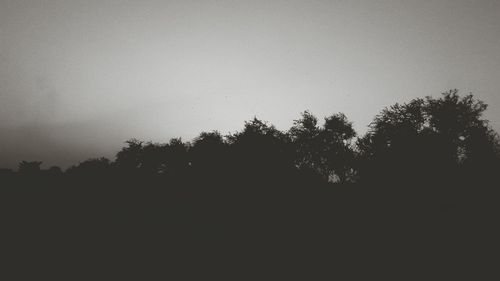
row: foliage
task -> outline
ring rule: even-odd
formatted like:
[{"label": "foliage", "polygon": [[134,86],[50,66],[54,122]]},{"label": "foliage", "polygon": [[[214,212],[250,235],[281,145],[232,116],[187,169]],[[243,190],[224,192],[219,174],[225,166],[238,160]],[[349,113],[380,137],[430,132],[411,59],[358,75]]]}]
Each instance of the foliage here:
[{"label": "foliage", "polygon": [[79,163],[80,164],[68,168],[66,172],[69,174],[95,176],[103,175],[110,172],[111,165],[111,161],[104,157],[99,158],[91,158]]},{"label": "foliage", "polygon": [[[450,90],[437,98],[429,97],[413,99],[407,103],[393,105],[382,110],[374,119],[365,135],[358,137],[351,122],[342,112],[325,117],[323,123],[319,125],[318,118],[308,111],[304,111],[289,130],[282,132],[272,125],[255,117],[245,123],[241,131],[223,137],[218,131],[202,132],[190,143],[174,137],[167,143],[155,143],[132,139],[117,153],[114,161],[104,158],[92,158],[69,168],[66,174],[95,176],[110,175],[156,175],[171,178],[217,178],[235,182],[254,179],[266,180],[307,175],[319,178],[324,182],[336,182],[343,183],[359,181],[394,181],[403,183],[429,181],[440,182],[467,177],[472,178],[485,178],[493,176],[500,165],[500,144],[498,136],[482,116],[487,107],[485,103],[474,98],[472,94],[461,97],[456,90]],[[22,161],[19,165],[19,173],[25,175],[39,174],[41,162]],[[47,174],[58,175],[63,173],[59,167],[48,169]]]},{"label": "foliage", "polygon": [[488,106],[482,102],[477,100],[471,95],[460,97],[456,89],[442,94],[440,98],[427,97],[423,99],[415,99],[404,105],[397,104],[383,110],[370,125],[370,129],[368,133],[357,141],[358,155],[362,167],[362,171],[367,179],[380,178],[403,178],[424,179],[449,178],[451,174],[464,167],[463,164],[475,162],[475,165],[493,165],[492,161],[498,158],[498,138],[495,132],[488,126],[488,122],[481,117]]},{"label": "foliage", "polygon": [[335,114],[325,118],[324,126],[319,127],[317,123],[317,118],[306,110],[302,115],[300,119],[294,121],[294,125],[288,132],[291,137],[296,153],[295,162],[296,166],[301,169],[309,169],[319,174],[327,180],[337,180],[341,182],[345,182],[351,180],[353,175],[353,167],[354,153],[352,149],[351,141],[356,135],[351,123],[343,113]]},{"label": "foliage", "polygon": [[37,174],[41,171],[40,167],[42,163],[41,161],[21,161],[18,166],[18,172],[21,174],[28,175],[32,175]]}]

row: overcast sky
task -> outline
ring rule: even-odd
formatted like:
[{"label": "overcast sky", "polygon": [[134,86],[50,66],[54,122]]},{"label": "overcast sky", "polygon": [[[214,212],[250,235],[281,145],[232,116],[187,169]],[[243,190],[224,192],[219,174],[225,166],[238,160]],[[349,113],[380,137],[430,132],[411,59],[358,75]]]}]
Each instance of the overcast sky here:
[{"label": "overcast sky", "polygon": [[112,157],[128,138],[167,142],[172,136],[190,140],[200,132],[216,129],[226,134],[241,129],[244,121],[256,116],[276,125],[280,129],[288,129],[301,111],[308,109],[320,118],[336,112],[344,112],[361,133],[380,110],[389,105],[428,95],[437,96],[448,89],[457,88],[464,94],[471,92],[490,105],[486,116],[496,130],[500,130],[500,0],[471,1],[455,0],[369,1],[188,1],[60,0],[46,1],[0,0],[0,167],[15,167],[20,160],[43,160],[45,167],[56,165],[64,167],[90,157],[103,156]]}]

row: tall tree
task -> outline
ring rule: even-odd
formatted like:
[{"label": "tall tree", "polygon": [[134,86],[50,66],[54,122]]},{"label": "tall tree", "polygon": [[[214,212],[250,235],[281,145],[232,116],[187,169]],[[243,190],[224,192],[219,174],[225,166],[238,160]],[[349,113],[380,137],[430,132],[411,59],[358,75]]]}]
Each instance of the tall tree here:
[{"label": "tall tree", "polygon": [[356,134],[355,130],[353,129],[352,124],[343,113],[338,113],[325,118],[325,122],[320,133],[320,138],[322,142],[322,155],[326,170],[325,172],[329,179],[337,180],[342,183],[352,181],[355,172],[354,153],[352,145],[352,141]]},{"label": "tall tree", "polygon": [[295,153],[295,165],[300,169],[305,169],[313,171],[317,173],[327,180],[332,181],[346,182],[352,178],[354,171],[354,153],[352,149],[351,141],[356,135],[351,123],[344,114],[340,113],[332,115],[326,118],[322,127],[318,126],[318,119],[308,111],[304,111],[299,119],[294,121],[294,124],[288,132],[294,145]]},{"label": "tall tree", "polygon": [[126,141],[127,146],[123,148],[117,153],[115,163],[118,168],[124,170],[135,170],[141,167],[141,159],[143,148],[143,142],[136,139],[131,139]]},{"label": "tall tree", "polygon": [[265,174],[268,176],[279,174],[292,167],[293,158],[291,156],[290,142],[287,135],[274,127],[261,120],[254,118],[253,120],[246,122],[243,131],[231,135],[227,137],[230,145],[231,160],[240,171],[253,172],[258,173],[250,176],[255,178]]},{"label": "tall tree", "polygon": [[213,171],[221,168],[227,164],[227,152],[228,146],[223,136],[217,131],[210,132],[203,132],[197,137],[193,141],[189,151],[193,167],[198,170]]},{"label": "tall tree", "polygon": [[318,119],[308,111],[301,112],[301,118],[294,120],[293,126],[289,129],[288,133],[290,136],[294,146],[295,154],[295,165],[300,169],[308,169],[321,174],[323,165],[321,160],[322,146],[320,138],[321,129],[318,125]]},{"label": "tall tree", "polygon": [[476,165],[485,164],[488,157],[497,158],[498,139],[495,132],[489,128],[488,123],[482,116],[487,107],[483,102],[475,99],[471,94],[460,98],[457,90],[451,90],[442,94],[440,98],[427,97],[423,99],[415,99],[408,103],[401,105],[397,104],[389,108],[384,109],[371,123],[369,132],[357,142],[360,153],[360,158],[365,176],[374,172],[379,174],[379,178],[443,179],[450,178],[450,173],[454,172],[466,162],[474,161]]}]

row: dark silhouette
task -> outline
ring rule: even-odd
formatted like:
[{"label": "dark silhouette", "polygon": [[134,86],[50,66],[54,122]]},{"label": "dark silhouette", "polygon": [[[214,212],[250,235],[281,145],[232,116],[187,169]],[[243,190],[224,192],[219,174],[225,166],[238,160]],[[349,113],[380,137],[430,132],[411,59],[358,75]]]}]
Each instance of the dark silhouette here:
[{"label": "dark silhouette", "polygon": [[307,111],[302,113],[302,118],[294,121],[294,126],[290,129],[288,133],[292,140],[295,154],[295,163],[299,169],[312,171],[323,177],[327,181],[336,181],[343,183],[353,181],[355,173],[354,168],[354,152],[352,144],[352,139],[357,135],[348,119],[345,115],[341,113],[332,115],[326,118],[323,126],[319,127],[317,123],[317,118]]},{"label": "dark silhouette", "polygon": [[78,165],[70,167],[66,171],[67,174],[72,175],[87,176],[91,177],[104,176],[111,172],[111,163],[109,159],[103,157],[101,158],[92,158],[79,163]]},{"label": "dark silhouette", "polygon": [[18,172],[23,175],[33,176],[34,175],[39,174],[41,170],[40,167],[42,163],[41,161],[30,161],[32,162],[26,161],[21,161],[19,164],[18,168]]},{"label": "dark silhouette", "polygon": [[[397,104],[384,110],[378,115],[370,126],[370,131],[363,137],[358,140],[360,172],[360,180],[372,181],[411,182],[428,185],[433,183],[445,188],[454,182],[472,178],[476,181],[481,179],[472,174],[473,170],[485,172],[483,176],[492,175],[492,167],[498,167],[498,141],[496,133],[489,128],[487,121],[481,118],[486,107],[485,103],[475,100],[471,94],[460,99],[455,89],[446,93],[439,99],[428,97],[424,99],[416,99],[406,104],[401,105]],[[477,163],[475,159],[480,159]]]},{"label": "dark silhouette", "polygon": [[[167,143],[154,143],[131,139],[116,155],[116,159],[91,158],[63,171],[58,167],[41,170],[41,162],[21,162],[17,172],[5,169],[0,170],[3,234],[14,248],[13,253],[27,253],[42,261],[44,253],[75,257],[85,264],[90,260],[119,266],[125,259],[133,259],[137,263],[159,263],[171,266],[206,266],[205,270],[216,270],[220,264],[241,272],[252,272],[244,266],[268,264],[285,268],[291,263],[333,264],[339,267],[355,266],[370,272],[391,263],[391,270],[410,271],[409,265],[432,263],[445,267],[463,263],[484,262],[482,249],[490,247],[500,234],[493,226],[498,218],[498,191],[500,164],[500,140],[482,116],[487,106],[470,95],[462,97],[453,89],[438,98],[427,97],[388,107],[375,117],[366,134],[359,137],[345,115],[340,113],[326,117],[322,125],[309,111],[303,112],[288,131],[282,132],[266,122],[255,118],[245,123],[242,130],[225,136],[216,131],[202,133],[189,143],[175,137]],[[351,275],[361,271],[347,268]],[[315,275],[309,271],[306,276],[309,280]]]}]

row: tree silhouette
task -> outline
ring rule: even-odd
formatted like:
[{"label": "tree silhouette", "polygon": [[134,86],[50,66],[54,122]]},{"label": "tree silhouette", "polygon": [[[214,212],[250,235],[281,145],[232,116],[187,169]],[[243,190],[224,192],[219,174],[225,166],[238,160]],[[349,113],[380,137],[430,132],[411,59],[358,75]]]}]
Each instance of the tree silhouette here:
[{"label": "tree silhouette", "polygon": [[184,143],[181,138],[172,138],[169,142],[165,147],[165,162],[162,168],[162,172],[170,174],[184,174],[189,169],[190,165],[189,155],[188,153],[189,147],[189,143]]},{"label": "tree silhouette", "polygon": [[131,139],[126,141],[127,146],[122,148],[117,154],[115,162],[117,167],[118,168],[125,171],[132,171],[137,169],[141,167],[141,159],[143,147],[143,142],[136,139]]},{"label": "tree silhouette", "polygon": [[323,148],[322,151],[322,155],[324,155],[324,161],[327,171],[328,179],[337,177],[339,182],[343,183],[354,180],[354,169],[355,165],[354,160],[354,151],[352,147],[352,140],[356,135],[351,122],[349,122],[344,114],[340,113],[329,116],[326,118],[320,136]]},{"label": "tree silhouette", "polygon": [[63,174],[63,173],[62,169],[58,166],[51,166],[47,171],[48,174],[54,176],[58,176]]},{"label": "tree silhouette", "polygon": [[245,123],[243,131],[227,136],[230,147],[231,161],[233,165],[233,173],[240,173],[242,177],[249,179],[279,178],[283,176],[282,174],[293,166],[293,156],[288,135],[276,129],[273,125],[269,125],[263,121],[255,118]]},{"label": "tree silhouette", "polygon": [[68,168],[66,172],[71,175],[86,176],[103,176],[110,173],[111,168],[111,164],[110,160],[104,157],[99,158],[91,158],[69,168]]},{"label": "tree silhouette", "polygon": [[27,175],[30,176],[34,175],[39,174],[41,170],[40,167],[42,163],[41,161],[21,161],[18,166],[18,172],[23,175]]},{"label": "tree silhouette", "polygon": [[149,174],[156,174],[165,172],[168,159],[168,147],[166,144],[162,144],[149,142],[140,147],[137,152],[138,154],[137,158],[139,163],[140,170],[144,173]]},{"label": "tree silhouette", "polygon": [[[382,252],[400,258],[402,253],[408,253],[404,260],[416,256],[415,263],[421,265],[420,255],[431,258],[436,251],[439,263],[449,262],[455,269],[457,253],[475,258],[482,257],[475,249],[490,249],[500,234],[494,227],[500,212],[497,200],[500,165],[500,139],[482,115],[487,106],[470,95],[461,98],[456,91],[450,91],[437,98],[427,97],[388,107],[375,117],[365,135],[358,137],[351,123],[343,113],[327,116],[322,124],[310,111],[304,111],[289,130],[283,132],[266,122],[256,118],[246,122],[242,130],[224,137],[217,131],[201,133],[189,143],[175,137],[166,143],[145,142],[135,139],[128,140],[113,161],[106,158],[91,158],[72,166],[63,173],[56,167],[40,171],[41,162],[21,161],[18,173],[0,168],[0,212],[3,234],[11,234],[5,241],[15,246],[13,259],[31,252],[48,253],[59,247],[63,257],[67,257],[68,249],[81,255],[87,251],[89,257],[98,257],[96,249],[139,257],[152,257],[154,263],[166,263],[165,255],[172,255],[171,261],[192,261],[191,256],[203,262],[214,260],[214,252],[233,257],[236,252],[243,252],[253,266],[256,257],[265,259],[269,249],[273,260],[265,263],[275,265],[275,260],[292,259],[315,256],[314,249],[337,256],[338,261],[351,260],[360,253],[373,254],[364,260],[372,261],[383,258]],[[107,261],[122,265],[121,257],[112,258],[106,253]],[[47,245],[47,249],[38,251],[39,244]],[[283,253],[286,259],[277,258],[276,253]],[[67,245],[78,246],[91,249],[75,249]],[[28,245],[25,251],[18,250],[22,245]],[[81,263],[88,264],[86,254]]]},{"label": "tree silhouette", "polygon": [[189,150],[192,167],[199,172],[207,173],[222,172],[221,169],[224,169],[228,164],[228,145],[221,134],[217,131],[213,131],[211,132],[203,132],[193,140],[192,144]]},{"label": "tree silhouette", "polygon": [[115,164],[118,169],[131,172],[132,174],[136,173],[147,174],[168,174],[172,175],[185,172],[190,167],[190,162],[188,153],[189,147],[189,143],[183,143],[180,138],[172,138],[168,144],[162,144],[149,142],[145,143],[136,139],[133,139],[126,141],[127,146],[121,149],[116,156]]},{"label": "tree silhouette", "polygon": [[318,119],[308,111],[304,111],[301,115],[301,119],[294,120],[294,125],[289,129],[288,133],[292,140],[295,152],[295,165],[300,169],[307,169],[322,175],[324,166],[322,162],[321,155],[322,151],[321,150],[322,144],[320,138],[321,129],[317,125]]},{"label": "tree silhouette", "polygon": [[[318,118],[308,111],[304,111],[288,131],[282,132],[270,124],[257,118],[245,122],[243,130],[223,137],[218,131],[203,132],[190,143],[174,137],[167,143],[156,143],[130,139],[117,154],[114,162],[104,158],[89,159],[69,168],[66,174],[92,176],[98,175],[120,175],[127,178],[137,176],[143,177],[161,175],[162,180],[191,178],[206,179],[211,178],[213,182],[217,182],[216,178],[236,182],[246,179],[257,179],[261,182],[271,179],[295,178],[298,174],[311,178],[319,178],[323,182],[388,182],[406,184],[411,182],[425,187],[431,183],[444,185],[451,181],[494,178],[500,166],[500,143],[498,134],[492,130],[483,114],[487,107],[485,103],[474,98],[471,94],[461,97],[456,90],[450,90],[437,98],[429,97],[413,99],[407,103],[393,105],[382,110],[374,119],[365,135],[355,139],[357,135],[351,123],[343,113],[334,114],[325,118],[323,124],[318,124]],[[26,175],[42,174],[62,175],[60,168],[53,167],[41,174],[40,163],[23,161],[19,165],[19,174]]]},{"label": "tree silhouette", "polygon": [[296,166],[300,169],[307,169],[319,174],[326,180],[332,180],[342,182],[342,183],[352,179],[354,172],[354,152],[351,145],[351,141],[356,135],[351,123],[347,119],[345,115],[341,113],[332,115],[326,118],[322,127],[319,127],[317,118],[309,112],[306,111],[301,114],[301,118],[294,121],[294,124],[288,132],[293,143],[296,154],[295,159]]},{"label": "tree silhouette", "polygon": [[370,125],[370,131],[357,142],[362,170],[367,179],[380,178],[386,178],[422,180],[444,180],[454,178],[452,174],[465,162],[485,163],[487,158],[498,159],[498,142],[496,134],[489,128],[486,120],[482,119],[482,114],[487,107],[483,102],[475,100],[471,94],[461,98],[456,89],[442,94],[440,98],[427,97],[423,99],[415,99],[408,103],[401,105],[397,104],[382,111]]}]

